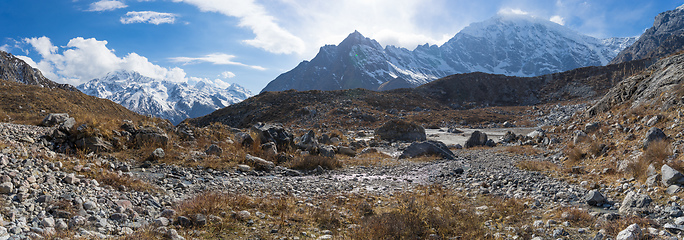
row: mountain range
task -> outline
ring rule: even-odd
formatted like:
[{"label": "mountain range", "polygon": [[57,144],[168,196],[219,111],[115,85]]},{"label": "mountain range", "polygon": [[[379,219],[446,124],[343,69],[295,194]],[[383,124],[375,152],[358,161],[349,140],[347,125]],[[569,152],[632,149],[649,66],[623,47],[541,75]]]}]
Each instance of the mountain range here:
[{"label": "mountain range", "polygon": [[241,101],[248,98],[252,95],[250,91],[236,84],[232,84],[226,88],[220,88],[202,81],[193,84],[186,82],[176,82],[146,77],[136,72],[124,71],[115,71],[104,77],[91,80],[76,87],[85,94],[114,101],[135,112],[145,115],[151,115],[168,119],[175,125],[187,118],[199,117],[210,113],[216,110]]},{"label": "mountain range", "polygon": [[461,73],[480,72],[525,77],[536,76],[565,71],[581,67],[606,65],[622,50],[636,41],[638,37],[599,39],[581,34],[554,22],[525,15],[500,14],[490,19],[469,25],[441,46],[425,44],[413,50],[391,46],[383,47],[376,41],[365,37],[357,31],[352,33],[338,45],[329,45],[322,47],[317,55],[310,61],[303,61],[295,68],[279,76],[268,84],[262,91],[303,90],[331,90],[361,88],[376,90],[385,90],[408,87],[415,87],[445,76]]}]

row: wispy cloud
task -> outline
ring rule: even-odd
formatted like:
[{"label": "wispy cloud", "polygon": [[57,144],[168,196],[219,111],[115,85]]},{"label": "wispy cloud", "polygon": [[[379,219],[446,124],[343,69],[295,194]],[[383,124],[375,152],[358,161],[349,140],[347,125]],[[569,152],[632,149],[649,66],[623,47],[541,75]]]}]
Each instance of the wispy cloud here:
[{"label": "wispy cloud", "polygon": [[228,71],[226,71],[219,74],[219,77],[221,77],[225,79],[227,79],[232,78],[236,76],[236,74],[233,74],[235,73]]},{"label": "wispy cloud", "polygon": [[122,8],[124,8],[128,7],[127,5],[120,1],[116,0],[100,0],[102,1],[95,2],[90,4],[90,8],[86,11],[102,12],[100,11],[110,11]]},{"label": "wispy cloud", "polygon": [[3,44],[5,45],[0,46],[0,51],[9,52],[10,46],[7,44]]},{"label": "wispy cloud", "polygon": [[176,14],[150,11],[133,11],[126,13],[126,15],[120,19],[121,23],[125,24],[138,23],[148,23],[157,25],[165,23],[173,24],[176,19]]},{"label": "wispy cloud", "polygon": [[239,18],[239,22],[238,26],[248,28],[256,35],[254,39],[242,40],[246,44],[263,49],[269,52],[281,54],[302,53],[305,49],[304,41],[291,33],[277,24],[275,17],[269,14],[263,6],[256,3],[252,0],[224,0],[220,1],[216,0],[209,1],[203,0],[173,0],[177,2],[184,2],[198,7],[201,11],[208,12],[216,12],[227,16]]},{"label": "wispy cloud", "polygon": [[170,58],[171,62],[183,63],[184,65],[191,64],[202,63],[202,62],[215,64],[216,65],[233,65],[247,67],[258,70],[266,70],[266,68],[259,66],[252,65],[248,65],[243,63],[233,61],[231,60],[237,56],[227,54],[219,53],[215,53],[213,54],[209,54],[205,56],[201,57],[178,57]]}]

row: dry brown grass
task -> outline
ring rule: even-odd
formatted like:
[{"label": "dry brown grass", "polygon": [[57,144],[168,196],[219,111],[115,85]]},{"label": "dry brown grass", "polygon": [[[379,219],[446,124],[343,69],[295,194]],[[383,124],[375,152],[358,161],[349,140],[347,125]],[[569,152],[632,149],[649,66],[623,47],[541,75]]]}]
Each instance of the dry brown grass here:
[{"label": "dry brown grass", "polygon": [[516,168],[517,167],[524,170],[531,171],[547,172],[552,171],[557,172],[561,170],[561,167],[551,162],[547,161],[525,160],[524,161],[520,161],[516,164]]},{"label": "dry brown grass", "polygon": [[399,162],[393,159],[391,156],[381,152],[370,152],[372,153],[358,154],[354,157],[341,156],[340,159],[344,166],[389,166],[398,164]]},{"label": "dry brown grass", "polygon": [[594,217],[590,215],[587,209],[585,209],[574,207],[563,207],[556,210],[556,216],[561,216],[562,219],[570,222],[572,226],[577,227],[591,227],[595,221]]},{"label": "dry brown grass", "polygon": [[539,149],[532,146],[511,146],[505,148],[505,151],[516,155],[529,156],[536,156],[544,153],[544,150]]},{"label": "dry brown grass", "polygon": [[86,95],[80,92],[73,92],[60,89],[52,89],[0,80],[0,113],[1,111],[0,120],[7,119],[15,123],[37,125],[49,113],[68,113],[78,121],[87,118],[100,119],[104,122],[113,119],[126,119],[137,122],[147,119],[147,117],[137,114],[109,100],[101,99]]},{"label": "dry brown grass", "polygon": [[565,154],[568,158],[569,163],[574,164],[576,164],[580,162],[584,159],[587,154],[580,149],[580,148],[573,146],[568,146],[564,151]]},{"label": "dry brown grass", "polygon": [[307,155],[302,157],[297,157],[285,163],[285,167],[286,166],[293,169],[304,170],[312,170],[318,168],[319,166],[325,169],[334,169],[341,168],[342,164],[339,160],[335,158],[331,158],[317,155]]},{"label": "dry brown grass", "polygon": [[[635,223],[639,225],[641,229],[645,229],[652,226],[656,225],[656,222],[648,218],[633,216],[624,216],[626,217],[621,217],[615,220],[600,223],[601,228],[606,229],[606,234],[609,236],[617,236],[618,233],[623,230],[630,225]],[[650,239],[643,234],[641,240]]]},{"label": "dry brown grass", "polygon": [[[656,169],[659,170],[665,162],[668,157],[672,155],[672,149],[670,143],[667,141],[656,141],[658,142],[651,143],[641,156],[635,161],[628,165],[628,172],[635,178],[643,182],[648,177],[646,172],[649,165],[653,164]],[[673,168],[681,170],[683,166],[680,164],[670,164]]]}]

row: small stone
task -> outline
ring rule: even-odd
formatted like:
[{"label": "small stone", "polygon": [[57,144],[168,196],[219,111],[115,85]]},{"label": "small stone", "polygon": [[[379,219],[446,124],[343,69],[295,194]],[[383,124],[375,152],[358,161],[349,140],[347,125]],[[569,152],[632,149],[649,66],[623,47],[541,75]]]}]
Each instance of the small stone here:
[{"label": "small stone", "polygon": [[69,174],[62,180],[66,183],[71,184],[76,184],[80,181],[79,180],[74,174]]},{"label": "small stone", "polygon": [[584,198],[587,203],[588,204],[592,206],[599,206],[603,205],[606,201],[606,199],[599,191],[595,190],[591,190]]},{"label": "small stone", "polygon": [[1,184],[0,185],[0,193],[7,194],[12,193],[14,189],[14,185],[10,182],[5,182]]},{"label": "small stone", "polygon": [[165,157],[165,151],[161,148],[156,148],[152,153],[150,157],[153,160],[157,160],[161,159]]},{"label": "small stone", "polygon": [[209,146],[205,151],[206,154],[209,155],[221,156],[222,152],[223,154],[223,149],[217,145],[213,144]]},{"label": "small stone", "polygon": [[243,211],[239,211],[236,215],[236,219],[243,221],[249,219],[251,215],[252,214],[248,211],[244,210]]},{"label": "small stone", "polygon": [[110,217],[111,220],[117,221],[121,221],[126,219],[129,217],[126,214],[122,213],[113,213]]},{"label": "small stone", "polygon": [[68,226],[66,222],[62,219],[57,219],[55,224],[55,228],[58,230],[64,230],[68,228]]},{"label": "small stone", "polygon": [[193,218],[194,222],[193,221],[194,226],[202,226],[206,225],[207,221],[207,219],[205,215],[201,214],[195,214]]},{"label": "small stone", "polygon": [[45,218],[40,222],[41,226],[46,227],[55,227],[55,222],[53,218],[49,217],[50,218]]},{"label": "small stone", "polygon": [[242,171],[243,172],[249,172],[251,169],[251,167],[247,165],[241,164],[239,165],[237,165],[238,170]]},{"label": "small stone", "polygon": [[160,217],[154,220],[154,225],[157,226],[167,226],[169,225],[169,221],[168,218],[164,217]]},{"label": "small stone", "polygon": [[95,202],[91,201],[87,201],[83,203],[83,208],[86,210],[95,210],[97,208],[97,204]]},{"label": "small stone", "polygon": [[177,219],[177,223],[182,226],[184,227],[188,227],[192,226],[193,223],[192,222],[188,217],[182,216],[178,216]]},{"label": "small stone", "polygon": [[176,211],[172,209],[164,209],[160,214],[160,216],[168,218],[174,217],[172,216],[176,215]]}]

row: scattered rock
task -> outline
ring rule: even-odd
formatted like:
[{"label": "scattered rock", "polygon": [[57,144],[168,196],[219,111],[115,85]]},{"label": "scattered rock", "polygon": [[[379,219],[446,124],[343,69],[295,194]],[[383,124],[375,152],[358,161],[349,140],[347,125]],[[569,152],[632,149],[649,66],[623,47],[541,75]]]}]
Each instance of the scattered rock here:
[{"label": "scattered rock", "polygon": [[278,149],[282,151],[286,151],[294,147],[294,139],[293,135],[287,132],[284,127],[280,124],[272,124],[258,123],[252,127],[252,130],[256,132],[262,144],[263,143],[272,142],[276,143]]},{"label": "scattered rock", "polygon": [[51,113],[43,119],[43,121],[38,125],[40,126],[49,127],[53,127],[60,124],[65,122],[69,117],[70,116],[66,113]]},{"label": "scattered rock", "polygon": [[241,132],[239,132],[235,134],[235,138],[237,143],[243,146],[250,146],[254,143],[254,139],[252,137],[249,133]]},{"label": "scattered rock", "polygon": [[667,140],[667,136],[661,129],[654,127],[652,127],[652,128],[648,130],[645,137],[642,142],[643,142],[643,148],[648,148],[649,145],[654,142]]},{"label": "scattered rock", "polygon": [[640,194],[634,191],[630,191],[623,200],[618,211],[622,214],[637,214],[645,212],[648,212],[648,208],[652,200],[647,194]]},{"label": "scattered rock", "polygon": [[270,171],[274,169],[275,165],[274,163],[263,159],[258,157],[252,156],[248,154],[247,154],[245,158],[245,163],[246,163],[252,166],[257,170]]},{"label": "scattered rock", "polygon": [[208,155],[221,156],[223,152],[223,149],[219,146],[215,144],[211,144],[205,151],[206,154]]},{"label": "scattered rock", "polygon": [[163,159],[165,156],[165,151],[161,148],[156,148],[151,154],[150,156],[151,160],[155,161],[158,160]]},{"label": "scattered rock", "polygon": [[478,131],[474,131],[466,142],[464,146],[465,148],[469,148],[477,146],[484,146],[487,142],[488,138],[486,134],[486,133]]},{"label": "scattered rock", "polygon": [[668,186],[669,186],[673,184],[680,184],[684,183],[684,175],[678,171],[671,167],[666,164],[665,164],[661,167],[662,181],[663,185]]},{"label": "scattered rock", "polygon": [[400,159],[407,158],[413,158],[421,156],[430,155],[435,155],[440,156],[445,159],[453,160],[457,159],[453,152],[443,143],[439,141],[435,141],[429,140],[431,141],[417,142],[413,143],[405,150],[403,152],[399,157]]},{"label": "scattered rock", "polygon": [[602,206],[607,200],[603,194],[596,190],[591,190],[586,194],[584,198],[587,204],[591,205],[592,206]]},{"label": "scattered rock", "polygon": [[167,145],[169,139],[167,134],[161,129],[157,127],[145,127],[137,130],[135,135],[134,140],[136,148],[141,148],[145,146],[164,147]]},{"label": "scattered rock", "polygon": [[594,122],[592,123],[586,123],[584,131],[587,133],[591,133],[598,130],[600,127],[601,126],[599,122]]},{"label": "scattered rock", "polygon": [[639,225],[635,223],[622,230],[615,238],[617,240],[638,240],[640,239],[642,235],[642,231]]}]

